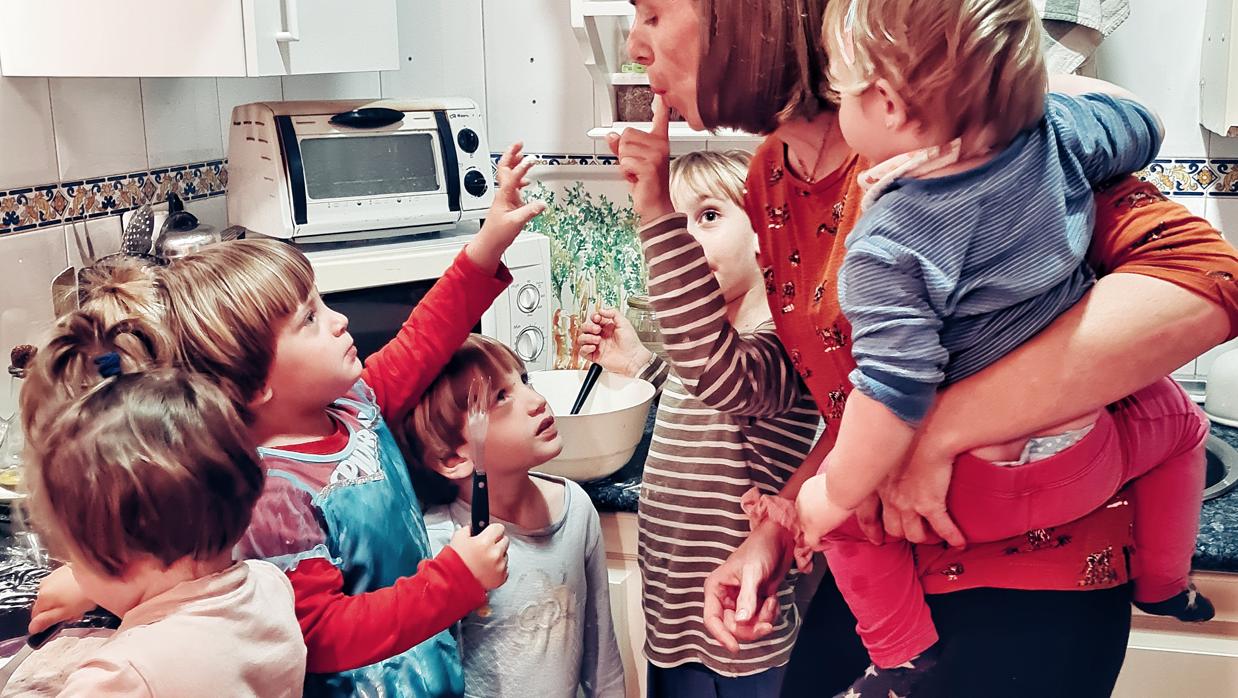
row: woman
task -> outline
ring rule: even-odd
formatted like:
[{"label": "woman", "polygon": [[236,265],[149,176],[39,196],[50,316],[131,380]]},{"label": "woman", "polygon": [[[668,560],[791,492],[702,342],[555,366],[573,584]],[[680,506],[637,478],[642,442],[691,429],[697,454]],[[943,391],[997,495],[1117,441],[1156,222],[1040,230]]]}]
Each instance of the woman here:
[{"label": "woman", "polygon": [[[747,209],[760,238],[770,302],[781,338],[828,422],[836,421],[849,386],[849,328],[838,312],[834,283],[859,199],[854,176],[865,168],[841,139],[823,75],[827,59],[818,41],[825,0],[753,0],[741,3],[710,0],[635,0],[637,13],[627,49],[630,57],[646,66],[652,88],[695,128],[727,126],[768,134],[749,172]],[[1104,277],[1083,301],[1033,340],[987,370],[944,391],[906,471],[882,493],[882,516],[889,533],[924,543],[934,531],[951,539],[957,534],[944,506],[953,458],[970,449],[1014,439],[1122,399],[1230,336],[1238,314],[1238,256],[1203,222],[1129,177],[1100,194],[1092,260]],[[923,545],[917,554],[943,647],[940,695],[1108,696],[1124,656],[1130,616],[1126,576],[1130,513],[1115,505],[1058,529],[958,551]],[[775,607],[770,593],[789,567],[788,542],[776,525],[764,524],[707,581],[707,618],[714,637],[731,649],[760,638]],[[783,694],[831,694],[852,682],[867,661],[851,628],[854,622],[828,577],[814,599]],[[615,147],[627,177],[635,178],[623,149],[665,147],[629,130]],[[792,498],[833,441],[828,435],[782,494]],[[862,518],[874,540],[881,536],[875,501]]]}]

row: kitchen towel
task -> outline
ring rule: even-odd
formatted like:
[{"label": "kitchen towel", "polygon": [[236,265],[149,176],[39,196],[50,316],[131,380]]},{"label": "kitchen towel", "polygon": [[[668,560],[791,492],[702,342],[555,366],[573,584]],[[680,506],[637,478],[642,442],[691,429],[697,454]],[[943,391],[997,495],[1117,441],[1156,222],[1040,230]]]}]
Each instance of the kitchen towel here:
[{"label": "kitchen towel", "polygon": [[1091,56],[1099,44],[1130,15],[1130,0],[1033,0],[1034,5],[1041,15],[1045,31],[1043,43],[1047,66],[1050,73],[1073,73]]}]

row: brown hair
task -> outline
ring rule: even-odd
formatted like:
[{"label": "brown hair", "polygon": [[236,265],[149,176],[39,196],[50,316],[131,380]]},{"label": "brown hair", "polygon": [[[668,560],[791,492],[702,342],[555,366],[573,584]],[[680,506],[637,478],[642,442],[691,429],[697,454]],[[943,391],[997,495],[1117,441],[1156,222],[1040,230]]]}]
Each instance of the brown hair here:
[{"label": "brown hair", "polygon": [[524,374],[525,365],[510,348],[496,340],[477,334],[471,334],[425,391],[405,421],[402,438],[408,446],[409,463],[415,491],[425,507],[449,503],[457,497],[457,485],[434,469],[453,457],[465,442],[464,427],[467,410],[467,399],[470,383],[479,374],[495,378],[511,371]]},{"label": "brown hair", "polygon": [[691,193],[712,196],[720,200],[729,200],[741,208],[744,208],[744,190],[751,154],[743,150],[734,149],[725,151],[694,151],[677,157],[670,163],[670,188],[673,195],[677,193]]},{"label": "brown hair", "polygon": [[171,340],[161,327],[143,318],[127,317],[111,323],[105,317],[110,310],[101,313],[82,310],[69,313],[59,319],[48,342],[38,352],[28,369],[20,396],[22,427],[29,441],[38,440],[45,422],[63,410],[65,405],[92,389],[103,381],[97,358],[115,352],[120,371],[127,373],[148,370],[169,364],[173,353]]},{"label": "brown hair", "polygon": [[877,79],[885,79],[906,105],[910,118],[948,125],[948,139],[974,134],[986,145],[1002,146],[1043,117],[1048,76],[1041,50],[1041,22],[1031,0],[834,0],[823,24],[822,39],[834,56],[829,75],[836,90],[859,94]]},{"label": "brown hair", "polygon": [[827,54],[820,40],[820,27],[828,0],[695,0],[701,19],[701,57],[698,72],[698,106],[703,122],[707,128],[730,127],[761,134],[770,133],[783,123],[798,119],[811,119],[822,112],[834,110],[836,99],[826,82]]},{"label": "brown hair", "polygon": [[188,367],[214,377],[245,420],[251,417],[248,406],[266,385],[275,351],[276,339],[286,322],[315,291],[314,273],[306,256],[287,243],[269,239],[244,239],[215,244],[174,261],[160,274],[168,311],[167,323],[178,344],[179,359]]},{"label": "brown hair", "polygon": [[135,558],[148,555],[167,566],[185,557],[203,561],[228,552],[247,528],[264,480],[256,449],[228,399],[204,377],[174,369],[164,368],[110,377],[49,419],[39,439],[30,445],[26,473],[34,522],[54,546],[66,548],[77,558],[109,576],[118,577]]}]

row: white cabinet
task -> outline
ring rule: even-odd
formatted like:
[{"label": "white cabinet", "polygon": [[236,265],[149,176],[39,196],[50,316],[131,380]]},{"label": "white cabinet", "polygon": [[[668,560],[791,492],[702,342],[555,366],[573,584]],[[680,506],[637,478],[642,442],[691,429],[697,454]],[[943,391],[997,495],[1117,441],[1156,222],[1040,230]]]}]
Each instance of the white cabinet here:
[{"label": "white cabinet", "polygon": [[1205,18],[1203,47],[1201,58],[1200,118],[1202,124],[1208,129],[1223,136],[1238,136],[1238,40],[1238,3],[1234,0],[1208,0]]},{"label": "white cabinet", "polygon": [[113,0],[109,2],[85,2],[77,0],[0,1],[0,76],[102,77],[268,76],[399,69],[396,0]]}]

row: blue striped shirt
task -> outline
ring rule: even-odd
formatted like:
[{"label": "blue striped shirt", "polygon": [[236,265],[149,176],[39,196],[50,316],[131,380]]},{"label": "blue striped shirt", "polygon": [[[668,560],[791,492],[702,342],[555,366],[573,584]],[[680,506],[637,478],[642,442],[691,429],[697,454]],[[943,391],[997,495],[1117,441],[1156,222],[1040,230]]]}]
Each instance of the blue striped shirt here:
[{"label": "blue striped shirt", "polygon": [[913,425],[923,419],[939,387],[980,371],[1036,334],[1082,297],[1095,278],[1085,262],[1094,222],[1093,186],[1148,165],[1160,147],[1160,134],[1152,113],[1134,102],[1097,94],[1076,97],[1053,94],[1047,96],[1045,117],[990,161],[968,171],[935,178],[901,178],[864,214],[846,240],[847,250],[838,285],[841,309],[852,325],[853,354],[858,366],[849,377],[856,388]]}]

